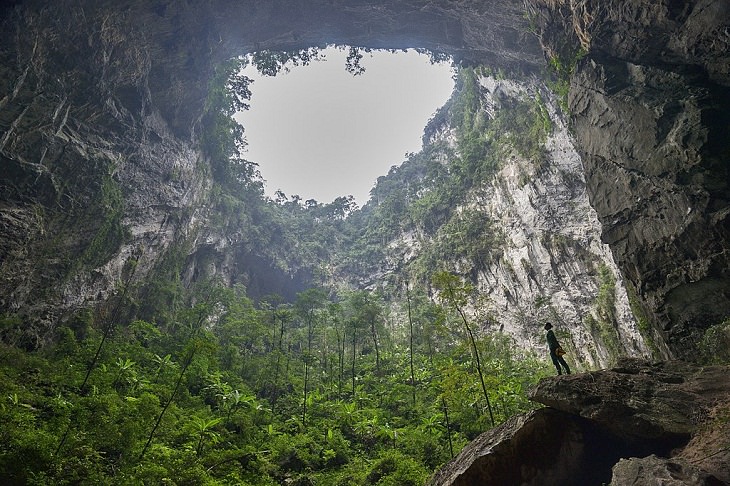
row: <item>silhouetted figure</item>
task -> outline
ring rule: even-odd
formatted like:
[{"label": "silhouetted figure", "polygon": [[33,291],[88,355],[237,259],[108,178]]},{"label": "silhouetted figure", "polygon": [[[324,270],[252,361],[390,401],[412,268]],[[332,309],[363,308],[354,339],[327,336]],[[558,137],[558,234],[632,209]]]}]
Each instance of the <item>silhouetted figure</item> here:
[{"label": "silhouetted figure", "polygon": [[551,358],[553,363],[557,369],[558,376],[562,374],[561,364],[566,374],[572,373],[568,365],[562,356],[565,352],[560,345],[552,329],[552,324],[548,321],[543,328],[548,332],[546,336]]}]

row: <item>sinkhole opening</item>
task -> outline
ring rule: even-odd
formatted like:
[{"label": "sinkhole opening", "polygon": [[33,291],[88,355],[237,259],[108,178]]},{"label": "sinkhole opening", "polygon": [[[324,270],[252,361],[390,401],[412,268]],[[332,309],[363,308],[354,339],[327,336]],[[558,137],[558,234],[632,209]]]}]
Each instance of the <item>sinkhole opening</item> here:
[{"label": "sinkhole opening", "polygon": [[330,46],[320,50],[307,62],[288,61],[275,75],[261,73],[253,61],[258,54],[252,54],[242,74],[251,79],[249,109],[236,113],[235,118],[244,128],[246,142],[243,157],[257,164],[265,183],[265,195],[273,200],[310,200],[327,203],[343,196],[352,196],[360,207],[369,200],[369,194],[378,177],[386,174],[392,166],[400,165],[408,153],[420,152],[423,132],[429,119],[450,97],[454,89],[455,71],[451,60],[418,50],[369,50]]}]

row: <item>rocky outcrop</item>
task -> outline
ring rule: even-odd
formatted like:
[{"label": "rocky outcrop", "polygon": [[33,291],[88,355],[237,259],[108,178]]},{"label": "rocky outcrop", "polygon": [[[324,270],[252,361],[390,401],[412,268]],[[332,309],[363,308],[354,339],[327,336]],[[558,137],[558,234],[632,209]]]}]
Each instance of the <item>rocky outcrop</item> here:
[{"label": "rocky outcrop", "polygon": [[[201,150],[201,120],[214,63],[258,50],[297,49],[334,43],[373,47],[424,47],[476,63],[487,59],[519,69],[535,69],[543,60],[536,38],[522,34],[522,7],[508,0],[489,9],[477,2],[454,10],[446,2],[429,4],[353,2],[337,6],[328,1],[253,2],[223,1],[209,3],[61,0],[50,4],[28,0],[0,10],[5,39],[0,48],[0,194],[0,314],[18,315],[20,324],[0,330],[7,341],[33,348],[48,342],[60,320],[83,308],[98,305],[130,285],[140,287],[168,259],[186,262],[185,278],[200,274],[223,274],[228,281],[250,282],[249,274],[259,271],[277,272],[265,258],[240,249],[248,229],[239,227],[225,235],[211,222],[210,167]],[[489,39],[490,48],[470,48]],[[261,288],[262,293],[280,290]]]},{"label": "rocky outcrop", "polygon": [[[568,124],[558,108],[559,101],[539,78],[517,81],[483,73],[475,75],[475,118],[483,121],[478,135],[485,143],[498,168],[462,193],[462,202],[454,210],[449,220],[435,230],[426,229],[422,224],[391,242],[385,267],[396,275],[424,255],[437,254],[441,265],[470,276],[476,288],[473,316],[485,333],[508,335],[517,348],[545,353],[543,324],[551,320],[559,330],[561,343],[568,352],[574,369],[596,369],[611,366],[619,356],[650,356],[651,352],[633,315],[625,285],[609,247],[601,241],[601,226],[588,198],[581,159],[575,148]],[[422,154],[435,164],[451,164],[457,167],[461,149],[459,117],[451,120],[450,111],[429,126],[431,135]],[[443,243],[452,239],[456,228],[473,235],[482,230],[479,254],[454,251]],[[511,135],[537,123],[547,127],[529,143]],[[459,103],[463,94],[457,92],[447,106]],[[469,219],[475,214],[479,214],[478,224]],[[527,113],[522,118],[513,113]],[[422,183],[414,178],[412,185]]]},{"label": "rocky outcrop", "polygon": [[610,476],[611,465],[617,458],[612,451],[621,446],[618,438],[594,431],[588,422],[554,409],[543,408],[524,415],[516,416],[489,432],[483,434],[466,446],[458,456],[436,473],[428,484],[432,486],[469,486],[477,484],[508,486],[514,485],[547,486],[551,485],[580,486],[599,484]]},{"label": "rocky outcrop", "polygon": [[[531,393],[531,399],[550,406],[512,419],[476,439],[431,479],[430,485],[505,484],[536,484],[551,485],[611,483],[617,485],[642,484],[684,484],[699,485],[724,484],[730,474],[726,419],[715,410],[726,410],[730,399],[730,368],[723,366],[701,368],[681,362],[651,363],[636,359],[624,359],[615,369],[543,379]],[[697,443],[712,443],[712,450],[697,451]],[[710,429],[722,440],[707,441]]]},{"label": "rocky outcrop", "polygon": [[108,12],[106,23],[96,23],[99,10],[83,11],[67,2],[60,2],[56,7],[15,11],[4,19],[3,30],[9,34],[0,50],[2,78],[0,93],[0,162],[2,166],[0,214],[2,237],[0,260],[0,308],[4,314],[18,314],[26,321],[21,329],[5,329],[5,339],[31,348],[47,341],[58,321],[76,310],[100,304],[127,285],[143,281],[171,248],[184,245],[205,213],[204,203],[210,183],[203,170],[204,164],[193,143],[177,136],[150,96],[152,55],[133,19],[120,12]]},{"label": "rocky outcrop", "polygon": [[619,365],[609,370],[571,375],[563,378],[542,380],[530,393],[531,400],[590,420],[606,430],[631,440],[688,440],[698,423],[703,421],[717,401],[726,401],[730,396],[730,379],[726,376],[729,368],[722,366],[700,367],[677,361],[665,362],[651,365],[640,359],[622,359]]},{"label": "rocky outcrop", "polygon": [[[487,215],[496,233],[505,235],[499,249],[500,257],[488,262],[477,278],[479,295],[489,297],[489,312],[493,319],[485,324],[486,331],[493,333],[503,331],[511,335],[520,348],[544,351],[545,345],[542,327],[546,319],[558,324],[561,335],[561,343],[569,352],[574,364],[583,369],[603,368],[611,365],[618,356],[651,356],[633,316],[624,283],[609,247],[601,241],[601,226],[588,198],[582,164],[565,119],[560,112],[557,99],[548,95],[539,82],[513,82],[487,77],[481,79],[483,102],[493,117],[499,117],[499,110],[512,110],[525,100],[540,99],[552,127],[539,157],[532,161],[510,146],[501,148],[506,154],[492,183],[477,190],[475,206]],[[599,304],[599,292],[611,296]]]},{"label": "rocky outcrop", "polygon": [[674,486],[721,486],[726,484],[710,474],[682,461],[665,459],[652,455],[644,458],[636,458],[622,459],[614,466],[612,475],[611,484],[618,485]]}]

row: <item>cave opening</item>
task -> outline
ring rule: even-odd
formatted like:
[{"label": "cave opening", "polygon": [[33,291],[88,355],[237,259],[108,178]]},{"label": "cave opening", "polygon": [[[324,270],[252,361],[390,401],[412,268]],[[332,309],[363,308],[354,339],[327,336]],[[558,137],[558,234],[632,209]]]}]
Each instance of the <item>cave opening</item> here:
[{"label": "cave opening", "polygon": [[368,202],[370,190],[379,176],[385,175],[392,166],[400,164],[408,154],[420,152],[424,127],[437,110],[445,104],[454,91],[455,69],[452,58],[419,49],[365,49],[330,45],[325,48],[306,51],[313,54],[311,59],[287,61],[271,69],[273,57],[280,53],[254,53],[247,56],[242,74],[251,80],[249,109],[237,113],[234,118],[244,127],[246,143],[244,157],[258,165],[265,183],[266,197],[280,201],[289,197],[304,201],[329,202],[338,197],[351,196],[360,207]]}]

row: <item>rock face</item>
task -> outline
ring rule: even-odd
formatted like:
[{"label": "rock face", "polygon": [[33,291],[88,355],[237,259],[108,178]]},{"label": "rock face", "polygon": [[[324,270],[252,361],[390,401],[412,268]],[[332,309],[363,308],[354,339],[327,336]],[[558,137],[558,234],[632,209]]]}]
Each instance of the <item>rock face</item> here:
[{"label": "rock face", "polygon": [[719,486],[726,484],[715,477],[684,462],[664,459],[652,455],[648,457],[642,458],[621,459],[614,467],[611,484],[620,485],[626,485],[639,484],[649,486],[685,486],[689,485],[704,486]]},{"label": "rock face", "polygon": [[[576,62],[570,85],[569,102],[575,134],[583,161],[591,201],[603,226],[603,240],[609,244],[624,275],[645,309],[644,314],[665,337],[677,357],[691,359],[693,344],[709,324],[718,323],[728,315],[730,284],[728,243],[730,216],[727,155],[730,149],[730,139],[723,133],[730,122],[730,65],[728,29],[730,1],[702,1],[686,3],[623,1],[565,3],[555,9],[540,10],[548,21],[543,40],[548,49],[567,63]],[[557,33],[555,19],[569,17],[573,21],[563,34]],[[577,62],[578,45],[588,54]],[[571,54],[559,51],[572,44]]]},{"label": "rock face", "polygon": [[[0,221],[4,237],[0,249],[0,311],[13,314],[21,309],[37,317],[37,329],[25,328],[23,339],[30,347],[43,341],[60,316],[77,308],[105,301],[121,283],[141,280],[170,253],[181,252],[193,260],[200,249],[224,252],[230,243],[214,231],[205,231],[207,194],[211,184],[199,147],[201,114],[214,64],[229,57],[265,49],[297,49],[334,43],[380,48],[422,47],[445,53],[469,64],[489,64],[512,72],[534,73],[544,69],[543,51],[567,67],[571,80],[568,102],[590,199],[619,269],[660,341],[669,343],[663,354],[688,357],[704,329],[730,314],[730,197],[728,193],[727,136],[730,75],[727,1],[645,2],[638,0],[586,1],[415,1],[371,2],[214,0],[201,5],[187,2],[59,0],[53,3],[23,0],[0,10],[5,38],[0,50],[0,161],[2,165]],[[587,54],[577,61],[580,46]]]},{"label": "rock face", "polygon": [[[608,246],[601,242],[601,227],[595,212],[589,203],[581,161],[566,123],[558,108],[556,99],[545,97],[545,107],[552,125],[552,132],[545,141],[545,149],[538,162],[529,160],[512,150],[490,186],[481,189],[475,205],[490,217],[497,231],[506,236],[500,248],[500,258],[487,264],[488,268],[478,276],[479,294],[489,296],[493,321],[514,337],[519,347],[543,351],[545,347],[543,325],[546,319],[558,324],[561,335],[561,343],[569,352],[575,364],[591,369],[609,366],[620,355],[649,356],[650,352],[633,316],[624,283]],[[539,85],[485,78],[481,80],[485,105],[495,111],[513,109],[512,103],[537,98],[544,92]],[[603,309],[598,302],[601,291],[610,296]],[[486,325],[488,332],[499,332],[497,325]]]},{"label": "rock face", "polygon": [[[727,443],[715,443],[717,449],[698,457],[692,444],[695,439],[703,441],[708,430],[719,428],[721,437],[727,430],[725,420],[710,413],[719,405],[724,411],[730,401],[730,368],[721,366],[702,368],[680,362],[650,363],[635,359],[626,359],[610,370],[544,379],[531,393],[531,399],[550,406],[512,419],[475,440],[431,479],[430,485],[505,484],[598,484],[611,482],[616,485],[645,484],[683,484],[700,485],[723,484],[729,476]],[[713,462],[712,455],[724,458]]]},{"label": "rock face", "polygon": [[[612,365],[619,356],[650,356],[651,352],[634,317],[624,283],[609,247],[601,241],[601,226],[588,198],[581,160],[566,122],[558,107],[559,102],[540,79],[534,78],[522,81],[509,80],[486,74],[475,74],[475,97],[479,100],[474,117],[484,121],[479,135],[496,155],[498,170],[463,193],[463,203],[456,207],[452,218],[436,230],[415,229],[390,242],[388,260],[390,272],[397,274],[423,254],[436,253],[444,266],[470,275],[475,284],[479,301],[474,304],[474,318],[487,334],[507,334],[518,348],[545,353],[544,323],[547,319],[556,324],[563,345],[576,369],[596,369]],[[437,164],[449,164],[461,150],[459,120],[444,116],[438,127],[429,126],[431,135],[423,152]],[[454,228],[471,225],[478,228],[488,227],[484,234],[500,235],[484,245],[477,257],[444,250],[443,242],[453,238]],[[525,119],[541,119],[547,127],[528,149],[501,127],[517,132]],[[479,213],[479,224],[470,223],[468,217]],[[447,104],[458,103],[461,94]],[[529,113],[523,119],[513,113]]]},{"label": "rock face", "polygon": [[479,484],[512,486],[522,485],[539,486],[558,485],[573,486],[599,484],[609,476],[612,464],[616,459],[613,453],[619,445],[617,438],[593,431],[587,422],[555,409],[543,408],[511,419],[488,433],[483,434],[471,443],[452,461],[434,475],[428,486],[467,486]]},{"label": "rock face", "polygon": [[722,366],[698,367],[675,361],[651,365],[639,359],[623,359],[617,367],[607,370],[566,376],[561,379],[543,380],[530,393],[531,400],[586,418],[613,433],[632,440],[688,440],[698,423],[704,420],[715,403],[730,397],[730,380],[726,375],[729,368]]}]

